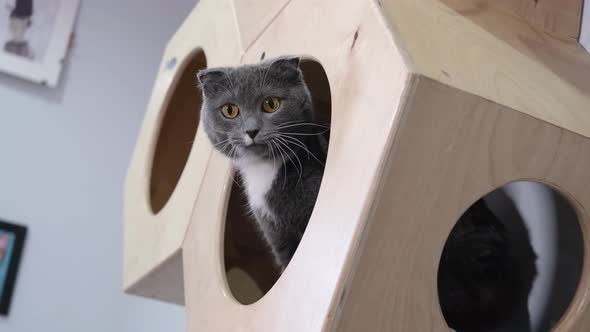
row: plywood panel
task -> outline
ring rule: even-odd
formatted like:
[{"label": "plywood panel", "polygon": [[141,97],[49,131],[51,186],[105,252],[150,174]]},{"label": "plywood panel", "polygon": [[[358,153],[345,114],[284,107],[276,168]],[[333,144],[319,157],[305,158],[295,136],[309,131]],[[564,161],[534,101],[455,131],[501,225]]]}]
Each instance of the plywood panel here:
[{"label": "plywood panel", "polygon": [[[386,171],[354,267],[354,275],[347,287],[347,296],[341,304],[340,318],[336,331],[448,331],[440,310],[437,292],[437,270],[443,246],[451,229],[464,211],[480,197],[509,182],[524,179],[541,181],[556,187],[575,202],[580,214],[581,225],[585,235],[590,229],[590,221],[586,213],[590,206],[590,192],[587,179],[590,175],[590,140],[557,127],[476,96],[452,88],[426,78],[420,78],[407,104],[387,162]],[[588,305],[589,239],[585,237],[584,280],[568,313],[555,331],[586,331],[590,323],[590,311]]]},{"label": "plywood panel", "polygon": [[580,31],[581,18],[582,14],[583,0],[488,0],[487,3],[493,6],[497,6],[525,19],[525,20],[539,29],[559,38],[565,38],[574,41],[578,39]]},{"label": "plywood panel", "polygon": [[234,6],[240,34],[240,39],[243,49],[247,50],[250,46],[267,27],[272,21],[287,4],[291,0],[234,0]]},{"label": "plywood panel", "polygon": [[340,298],[343,281],[347,273],[349,252],[353,249],[366,217],[366,207],[371,200],[391,133],[396,124],[399,107],[409,78],[406,65],[394,44],[375,3],[363,0],[350,0],[342,7],[340,0],[292,0],[254,44],[245,53],[244,62],[250,63],[257,62],[263,52],[269,57],[285,54],[298,54],[312,57],[321,63],[327,74],[332,94],[332,124],[329,153],[321,189],[310,222],[294,257],[282,276],[268,293],[256,303],[246,306],[237,303],[225,283],[222,257],[220,251],[227,196],[230,189],[229,162],[217,153],[213,154],[194,212],[184,247],[185,287],[189,331],[280,331],[284,332],[319,331],[330,328],[334,310]]},{"label": "plywood panel", "polygon": [[415,72],[490,100],[585,136],[590,138],[590,113],[587,108],[590,103],[590,58],[577,42],[553,37],[529,24],[526,20],[493,6],[487,5],[488,1],[468,0],[382,0],[384,11],[397,37],[400,47],[406,50]]},{"label": "plywood panel", "polygon": [[[231,0],[201,0],[170,41],[166,48],[128,171],[125,186],[125,207],[124,211],[125,225],[124,288],[130,293],[182,304],[183,300],[182,270],[180,249],[189,223],[192,210],[212,149],[204,132],[197,129],[196,135],[175,136],[179,128],[166,130],[167,134],[160,137],[160,129],[165,121],[168,106],[176,108],[183,107],[182,113],[187,115],[173,121],[172,125],[182,125],[184,121],[194,121],[196,117],[190,116],[190,112],[199,113],[198,97],[182,98],[192,93],[197,94],[195,66],[185,66],[197,52],[203,52],[208,66],[236,65],[241,55],[238,31]],[[190,146],[189,156],[183,155],[184,166],[169,158]],[[169,139],[161,145],[160,156],[165,160],[153,161],[160,138]],[[177,92],[176,88],[182,89],[178,101],[169,105],[171,98]],[[177,85],[180,79],[187,80]],[[152,172],[155,176],[152,182]]]}]

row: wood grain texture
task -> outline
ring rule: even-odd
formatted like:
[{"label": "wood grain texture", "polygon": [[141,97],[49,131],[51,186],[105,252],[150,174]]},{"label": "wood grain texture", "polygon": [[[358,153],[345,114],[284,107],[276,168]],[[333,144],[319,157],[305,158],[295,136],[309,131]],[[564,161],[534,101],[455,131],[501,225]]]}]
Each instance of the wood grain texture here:
[{"label": "wood grain texture", "polygon": [[279,13],[287,4],[290,0],[234,0],[234,7],[240,35],[241,48],[246,51],[258,37],[276,17]]},{"label": "wood grain texture", "polygon": [[533,180],[549,184],[570,198],[578,210],[585,237],[585,249],[583,281],[567,315],[554,331],[587,331],[590,323],[590,309],[588,305],[589,239],[590,221],[586,212],[590,207],[590,140],[581,136],[476,96],[428,79],[421,76],[410,95],[388,156],[386,168],[353,269],[354,276],[347,286],[347,296],[340,306],[341,310],[335,331],[448,331],[439,307],[437,292],[437,270],[442,249],[450,231],[463,212],[480,197],[507,183],[518,180]]},{"label": "wood grain texture", "polygon": [[[191,103],[200,92],[196,88],[194,67],[185,67],[198,52],[203,52],[208,66],[230,65],[238,63],[241,52],[238,33],[231,0],[201,0],[197,6],[176,33],[166,48],[128,171],[125,186],[124,217],[125,221],[124,240],[125,245],[124,262],[124,287],[127,292],[176,303],[184,304],[182,278],[182,270],[180,249],[189,223],[192,210],[212,149],[205,134],[200,130],[191,138],[183,137],[181,143],[176,136],[184,126],[191,112],[198,113],[200,105]],[[173,111],[187,114],[171,122],[164,139],[169,139],[158,163],[153,162],[160,131],[169,107],[176,107]],[[182,158],[186,163],[183,168],[174,155],[190,146],[189,155]],[[174,57],[178,64],[170,70],[168,64]],[[154,200],[164,205],[155,204],[162,209],[152,209]],[[152,171],[155,166],[155,174],[152,182]],[[170,104],[174,95],[177,102]],[[216,12],[214,17],[207,13]],[[180,149],[174,146],[182,143]],[[222,39],[225,44],[220,48]]]},{"label": "wood grain texture", "polygon": [[231,183],[229,162],[217,153],[212,154],[194,210],[189,231],[184,242],[185,291],[189,331],[321,331],[329,326],[342,289],[349,253],[353,251],[378,179],[379,172],[397,116],[397,112],[408,78],[407,68],[396,48],[375,4],[369,1],[359,0],[348,1],[345,7],[335,0],[325,1],[292,1],[245,54],[244,61],[248,63],[257,62],[262,51],[269,57],[285,54],[310,55],[324,66],[332,93],[332,127],[327,165],[316,206],[306,231],[294,257],[283,275],[262,299],[248,306],[241,305],[233,297],[226,283],[221,252],[225,211]]},{"label": "wood grain texture", "polygon": [[470,0],[382,0],[384,13],[393,29],[400,46],[413,66],[413,71],[462,90],[469,92],[590,138],[590,113],[587,108],[590,103],[590,58],[577,42],[559,39],[531,26],[526,20],[494,6],[487,5],[488,1]]},{"label": "wood grain texture", "polygon": [[572,41],[577,41],[579,37],[582,13],[583,0],[486,0],[490,5],[497,6],[514,14],[523,18],[532,25],[543,31],[560,38],[570,39]]},{"label": "wood grain texture", "polygon": [[[255,331],[259,332],[342,331],[448,331],[441,314],[436,291],[436,272],[444,241],[461,213],[478,198],[502,185],[515,180],[537,180],[556,187],[577,206],[586,243],[582,281],[575,300],[556,331],[587,331],[590,326],[589,297],[590,246],[589,242],[590,170],[590,57],[567,35],[572,28],[561,23],[576,5],[574,0],[563,1],[564,13],[548,11],[556,2],[544,1],[542,7],[532,9],[523,2],[471,0],[347,0],[290,0],[254,2],[243,0],[202,0],[168,45],[127,177],[125,200],[125,286],[128,292],[178,303],[187,302],[188,331]],[[296,54],[313,58],[323,65],[332,91],[332,124],[330,146],[323,183],[307,230],[287,270],[262,299],[250,305],[242,305],[233,297],[227,277],[246,289],[248,298],[256,297],[260,291],[240,269],[227,276],[223,257],[240,258],[235,246],[223,246],[232,185],[230,161],[213,150],[203,132],[198,130],[184,169],[168,201],[156,215],[151,212],[149,192],[152,163],[159,129],[179,70],[165,71],[167,60],[176,56],[182,64],[197,49],[203,49],[209,66],[234,65],[285,54]],[[179,277],[184,271],[183,288]]]}]

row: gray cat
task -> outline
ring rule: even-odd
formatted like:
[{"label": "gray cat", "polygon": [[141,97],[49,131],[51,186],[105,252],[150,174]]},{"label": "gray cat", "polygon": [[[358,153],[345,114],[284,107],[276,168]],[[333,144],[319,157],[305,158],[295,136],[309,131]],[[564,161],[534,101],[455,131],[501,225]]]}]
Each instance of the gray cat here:
[{"label": "gray cat", "polygon": [[283,270],[291,259],[303,235],[315,203],[323,175],[327,149],[327,144],[323,135],[329,128],[316,123],[310,93],[304,81],[298,57],[280,57],[255,64],[236,67],[213,68],[200,71],[197,76],[203,93],[201,116],[202,126],[216,149],[232,160],[239,173],[242,186],[248,199],[249,207],[271,249],[277,265]]}]

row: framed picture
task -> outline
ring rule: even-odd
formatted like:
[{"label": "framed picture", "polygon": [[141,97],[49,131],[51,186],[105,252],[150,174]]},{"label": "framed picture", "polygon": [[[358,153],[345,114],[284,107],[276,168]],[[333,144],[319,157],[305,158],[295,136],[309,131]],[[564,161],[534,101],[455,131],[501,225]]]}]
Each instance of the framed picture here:
[{"label": "framed picture", "polygon": [[52,87],[57,85],[70,42],[80,0],[0,0],[0,71]]},{"label": "framed picture", "polygon": [[26,227],[0,221],[0,315],[8,315],[11,300],[16,280],[25,240],[27,230]]}]

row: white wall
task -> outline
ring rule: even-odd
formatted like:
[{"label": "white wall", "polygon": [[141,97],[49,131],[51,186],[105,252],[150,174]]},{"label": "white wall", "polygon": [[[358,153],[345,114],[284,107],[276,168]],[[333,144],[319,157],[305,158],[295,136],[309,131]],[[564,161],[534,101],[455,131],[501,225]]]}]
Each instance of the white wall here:
[{"label": "white wall", "polygon": [[122,291],[122,193],[124,177],[165,43],[195,4],[195,0],[83,0],[76,30],[76,45],[70,55],[62,82],[58,89],[52,90],[0,74],[0,218],[26,224],[30,229],[9,318],[0,318],[0,332],[27,332],[184,331],[183,308],[126,296]]}]

